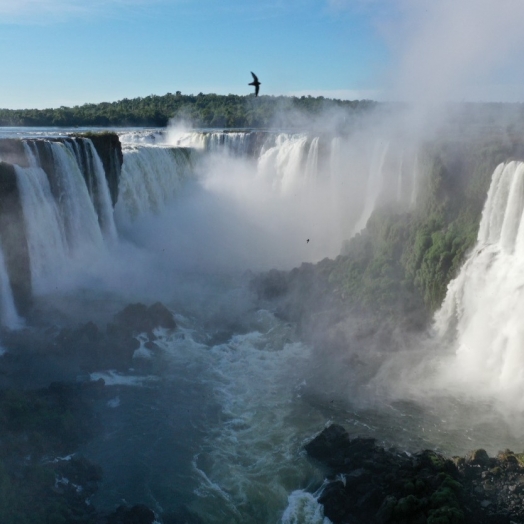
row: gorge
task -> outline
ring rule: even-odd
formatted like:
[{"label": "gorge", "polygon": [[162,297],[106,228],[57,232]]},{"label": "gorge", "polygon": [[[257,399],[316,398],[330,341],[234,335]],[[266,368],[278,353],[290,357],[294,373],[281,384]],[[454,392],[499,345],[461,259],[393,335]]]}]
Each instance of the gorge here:
[{"label": "gorge", "polygon": [[[328,523],[321,503],[326,472],[306,456],[303,447],[326,427],[344,426],[350,437],[373,438],[385,449],[393,446],[407,457],[424,449],[451,457],[483,448],[492,456],[507,447],[521,453],[523,428],[521,397],[522,355],[521,301],[524,193],[524,140],[510,129],[449,127],[447,134],[413,136],[403,128],[361,128],[345,134],[243,130],[123,129],[111,132],[3,128],[0,137],[0,383],[3,393],[0,412],[8,422],[4,441],[25,439],[32,444],[1,453],[0,479],[35,478],[34,469],[52,462],[53,503],[34,522],[45,522],[52,510],[66,520],[73,506],[80,522],[106,522],[140,503],[152,509],[160,522]],[[483,494],[472,514],[435,507],[404,512],[399,493],[381,522],[479,522],[479,510],[487,522],[520,522],[522,515]],[[23,513],[16,495],[8,492],[3,522],[14,522]],[[51,419],[70,442],[32,445],[51,431],[46,420]],[[338,469],[339,483],[351,483],[350,473]],[[457,469],[470,475],[476,457]],[[506,468],[508,454],[490,467]]]}]

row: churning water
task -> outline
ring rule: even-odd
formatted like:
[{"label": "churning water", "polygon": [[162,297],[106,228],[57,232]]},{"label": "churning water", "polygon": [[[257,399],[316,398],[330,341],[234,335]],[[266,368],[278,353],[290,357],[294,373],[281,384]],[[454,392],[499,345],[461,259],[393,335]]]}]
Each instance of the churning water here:
[{"label": "churning water", "polygon": [[[134,368],[125,373],[102,369],[90,379],[104,378],[111,397],[100,408],[105,430],[82,451],[104,467],[104,480],[94,502],[101,507],[144,502],[159,512],[169,512],[185,506],[210,523],[244,523],[327,524],[314,495],[323,480],[304,455],[303,444],[330,421],[341,423],[354,435],[372,436],[410,451],[430,447],[459,453],[497,441],[511,447],[515,437],[487,406],[485,418],[466,400],[435,392],[421,396],[420,377],[412,375],[416,396],[387,386],[402,380],[406,364],[424,353],[411,351],[386,365],[355,399],[344,394],[343,368],[333,382],[315,372],[320,353],[297,338],[295,327],[257,305],[247,285],[247,270],[283,268],[339,255],[343,242],[363,228],[375,208],[386,203],[405,211],[415,204],[421,177],[416,148],[400,148],[390,139],[365,136],[346,138],[284,133],[165,132],[133,130],[121,131],[124,161],[115,213],[98,155],[89,139],[39,142],[15,129],[15,136],[24,136],[28,165],[15,167],[27,231],[34,294],[49,305],[62,293],[88,321],[98,303],[162,300],[174,313],[178,327],[174,332],[157,331],[159,351],[147,350],[147,335],[141,334]],[[524,247],[520,224],[523,207],[522,164],[511,163],[496,170],[480,228],[478,245],[450,289],[437,321],[441,335],[458,341],[457,363],[495,390],[520,388],[519,290],[523,283],[518,265]],[[14,329],[22,322],[16,313],[5,267],[0,256],[1,322]],[[80,170],[87,169],[101,190],[91,193]],[[43,169],[42,155],[54,159],[51,180]],[[481,354],[472,351],[477,345],[477,322],[483,324]],[[504,306],[498,292],[509,298]],[[447,333],[455,325],[458,335]],[[431,376],[439,376],[436,363]]]}]

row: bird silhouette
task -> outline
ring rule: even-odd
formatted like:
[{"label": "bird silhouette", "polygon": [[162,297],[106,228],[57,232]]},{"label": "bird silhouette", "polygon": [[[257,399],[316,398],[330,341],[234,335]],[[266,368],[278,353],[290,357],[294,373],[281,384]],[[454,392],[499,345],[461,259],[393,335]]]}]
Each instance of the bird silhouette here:
[{"label": "bird silhouette", "polygon": [[257,76],[252,72],[251,73],[253,77],[253,82],[252,82],[247,85],[251,85],[255,87],[255,96],[258,96],[259,91],[259,87],[261,84],[259,81]]}]

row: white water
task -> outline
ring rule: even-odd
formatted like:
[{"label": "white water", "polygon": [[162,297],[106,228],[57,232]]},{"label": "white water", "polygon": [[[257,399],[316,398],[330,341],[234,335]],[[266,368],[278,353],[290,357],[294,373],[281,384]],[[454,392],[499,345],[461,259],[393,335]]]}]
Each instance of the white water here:
[{"label": "white water", "polygon": [[331,524],[331,522],[323,513],[323,508],[318,502],[316,497],[310,493],[300,490],[296,490],[288,497],[288,505],[281,519],[282,524]]},{"label": "white water", "polygon": [[[259,310],[253,314],[251,320],[254,330],[241,335],[234,335],[225,343],[211,346],[199,341],[206,339],[200,328],[187,318],[177,316],[179,328],[175,333],[166,333],[158,343],[177,369],[185,369],[186,377],[198,372],[199,380],[211,386],[214,401],[220,405],[220,423],[210,429],[193,461],[193,473],[198,485],[191,508],[200,515],[206,523],[256,524],[282,521],[287,524],[329,524],[322,516],[322,509],[311,494],[294,492],[301,485],[303,478],[315,478],[314,469],[301,456],[303,444],[324,424],[323,416],[316,410],[304,406],[300,400],[311,349],[293,340],[293,328],[279,321],[269,311]],[[300,520],[307,515],[308,520]]]},{"label": "white water", "polygon": [[170,202],[171,204],[179,193],[187,180],[192,177],[192,169],[188,154],[183,151],[164,147],[129,147],[124,150],[124,161],[119,188],[119,197],[115,211],[121,222],[132,220],[138,216],[162,212]]},{"label": "white water", "polygon": [[364,208],[361,215],[354,228],[354,233],[360,232],[366,225],[368,220],[375,208],[382,188],[383,182],[382,172],[387,152],[390,145],[389,142],[378,141],[375,145],[369,168],[369,175],[367,179],[367,186],[365,195]]},{"label": "white water", "polygon": [[306,179],[309,180],[316,178],[319,173],[319,164],[318,166],[319,158],[318,150],[319,146],[319,137],[315,137],[311,142],[308,153],[306,163],[305,169]]},{"label": "white water", "polygon": [[87,158],[87,167],[88,173],[92,173],[96,180],[96,202],[93,202],[99,211],[99,220],[102,232],[107,242],[113,245],[117,238],[117,232],[114,217],[113,207],[109,189],[103,166],[100,158],[91,140],[87,139],[82,139],[87,146],[88,151]]},{"label": "white water", "polygon": [[[326,257],[336,257],[347,240],[364,227],[376,205],[391,201],[407,209],[413,194],[411,176],[416,176],[394,161],[397,156],[408,158],[404,165],[410,165],[413,152],[399,153],[393,143],[362,136],[329,139],[303,134],[183,132],[172,143],[202,147],[206,153],[189,154],[187,149],[149,146],[126,146],[118,201],[115,211],[118,227],[132,238],[137,229],[133,224],[139,216],[153,215],[159,217],[148,234],[150,238],[170,238],[178,247],[177,260],[183,252],[187,260],[222,269],[227,265],[245,269],[290,268],[303,262],[316,262]],[[250,157],[245,154],[247,143],[256,139],[264,140],[258,156]],[[177,199],[189,181],[193,191]],[[386,162],[389,154],[394,159]]]},{"label": "white water", "polygon": [[214,132],[210,131],[206,132],[190,132],[183,130],[172,129],[168,130],[167,143],[175,147],[184,147],[200,149],[210,152],[217,152],[239,156],[247,156],[251,137],[249,132],[226,132],[218,131]]},{"label": "white water", "polygon": [[[102,163],[91,142],[86,139],[76,139],[83,141],[82,146],[86,146],[85,168],[88,176],[93,176],[96,181],[96,189],[92,200],[80,167],[81,160],[80,145],[76,143],[45,142],[44,146],[51,154],[54,164],[54,172],[48,174],[43,170],[37,148],[33,142],[29,141],[23,144],[29,167],[25,168],[15,165],[15,169],[26,229],[31,271],[32,289],[37,296],[60,287],[60,282],[65,283],[67,274],[74,264],[83,265],[83,257],[89,256],[93,264],[95,252],[97,257],[103,253],[105,244],[115,244],[118,236],[114,219],[110,194]],[[100,221],[95,209],[95,201],[101,215]]]},{"label": "white water", "polygon": [[17,313],[13,297],[3,253],[2,249],[0,247],[0,321],[2,326],[11,329],[17,329],[22,327],[24,323],[23,319]]},{"label": "white water", "polygon": [[89,244],[99,249],[103,248],[103,240],[97,216],[76,158],[71,150],[63,144],[58,142],[49,142],[45,145],[50,148],[53,156],[57,178],[56,182],[59,188],[60,194],[58,201],[62,218],[63,217],[68,245],[74,250]]},{"label": "white water", "polygon": [[22,168],[16,165],[15,168],[25,222],[30,261],[32,284],[33,291],[38,294],[42,292],[48,279],[59,275],[68,256],[68,252],[64,229],[55,200],[52,195],[47,176],[40,167]]},{"label": "white water", "polygon": [[307,142],[307,135],[293,135],[281,134],[276,137],[275,146],[264,148],[261,155],[258,160],[258,175],[270,181],[274,189],[285,194],[295,190],[305,182],[305,167],[303,163]]},{"label": "white water", "polygon": [[516,411],[524,409],[524,295],[524,162],[510,162],[498,166],[494,173],[482,216],[477,243],[457,277],[449,285],[445,301],[434,319],[438,336],[451,338],[456,353],[444,367],[443,380],[455,387],[461,387],[474,397],[478,396],[501,401]]}]

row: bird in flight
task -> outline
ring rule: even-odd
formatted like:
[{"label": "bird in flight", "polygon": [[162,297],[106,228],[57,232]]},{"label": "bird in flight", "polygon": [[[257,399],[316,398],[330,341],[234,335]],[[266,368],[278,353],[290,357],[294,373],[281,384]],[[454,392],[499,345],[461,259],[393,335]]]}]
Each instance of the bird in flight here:
[{"label": "bird in flight", "polygon": [[260,83],[257,76],[252,72],[251,73],[253,77],[253,82],[252,82],[247,85],[251,85],[255,87],[255,96],[258,96]]}]

